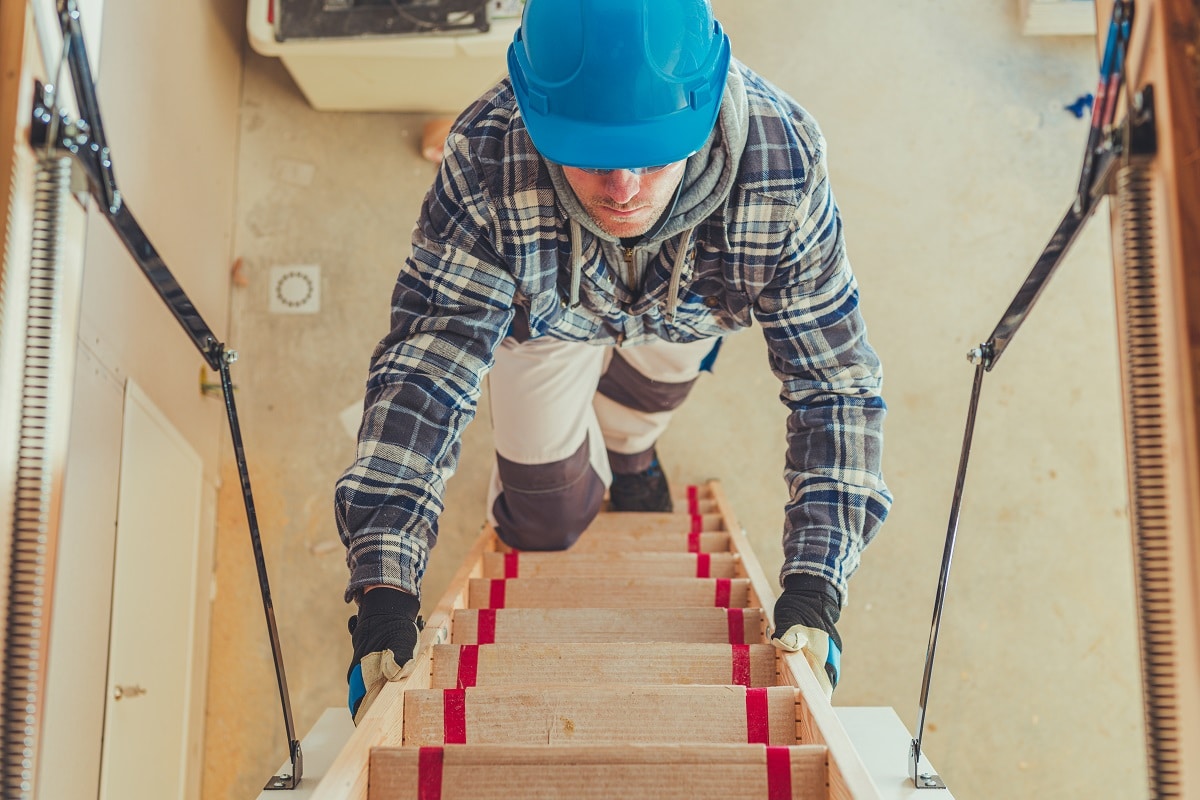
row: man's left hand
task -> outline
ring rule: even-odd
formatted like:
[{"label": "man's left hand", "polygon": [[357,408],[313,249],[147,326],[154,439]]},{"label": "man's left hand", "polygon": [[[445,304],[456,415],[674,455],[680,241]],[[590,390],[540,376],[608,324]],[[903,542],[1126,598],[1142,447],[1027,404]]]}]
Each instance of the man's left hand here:
[{"label": "man's left hand", "polygon": [[785,578],[784,591],[777,600],[774,610],[775,627],[772,633],[772,643],[779,649],[790,652],[803,652],[828,699],[839,681],[842,643],[835,625],[840,616],[840,606],[836,590],[821,577],[804,574],[793,574]]}]

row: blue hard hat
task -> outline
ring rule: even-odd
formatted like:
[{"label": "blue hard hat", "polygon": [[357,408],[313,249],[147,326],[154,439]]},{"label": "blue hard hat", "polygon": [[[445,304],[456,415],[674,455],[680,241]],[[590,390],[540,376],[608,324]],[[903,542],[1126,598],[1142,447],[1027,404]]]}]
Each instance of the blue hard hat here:
[{"label": "blue hard hat", "polygon": [[681,160],[702,148],[716,123],[731,55],[728,37],[713,18],[709,0],[526,0],[521,24],[508,51],[508,65],[517,102],[534,145],[545,158],[567,166],[606,169],[662,165]]}]

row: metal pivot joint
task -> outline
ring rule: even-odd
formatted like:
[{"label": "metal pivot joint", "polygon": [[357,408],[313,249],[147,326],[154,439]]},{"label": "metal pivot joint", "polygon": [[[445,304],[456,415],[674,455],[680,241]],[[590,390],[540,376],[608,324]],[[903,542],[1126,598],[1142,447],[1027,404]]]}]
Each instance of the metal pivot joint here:
[{"label": "metal pivot joint", "polygon": [[1118,101],[1124,86],[1124,67],[1134,9],[1133,0],[1119,0],[1114,5],[1100,71],[1099,86],[1080,177],[1074,200],[987,341],[967,353],[968,360],[976,367],[939,575],[919,701],[919,720],[909,753],[909,774],[916,789],[946,788],[938,776],[920,769],[921,750],[932,673],[953,553],[958,533],[966,476],[984,374],[992,370],[1026,319],[1084,225],[1098,207],[1101,199],[1115,191],[1116,176],[1122,164],[1151,157],[1156,149],[1156,139],[1153,86],[1148,85],[1128,98],[1126,118],[1114,125]]},{"label": "metal pivot joint", "polygon": [[[37,82],[29,139],[34,148],[71,157],[87,177],[88,191],[136,263],[211,369],[218,373],[235,457],[271,646],[289,750],[291,771],[271,778],[265,789],[296,789],[303,775],[303,758],[294,723],[263,550],[236,408],[229,368],[237,359],[237,352],[225,348],[196,309],[138,223],[117,187],[111,158],[102,127],[99,105],[75,0],[59,0],[59,17],[63,38],[63,57],[69,66],[79,117],[74,119],[56,106],[56,88]],[[145,692],[139,687],[118,687],[118,699],[134,697]]]}]

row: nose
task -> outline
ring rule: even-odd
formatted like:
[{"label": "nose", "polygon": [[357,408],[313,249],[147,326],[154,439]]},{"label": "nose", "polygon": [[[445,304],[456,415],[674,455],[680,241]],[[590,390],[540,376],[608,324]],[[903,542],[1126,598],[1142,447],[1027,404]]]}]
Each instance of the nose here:
[{"label": "nose", "polygon": [[629,170],[618,169],[608,174],[605,184],[605,192],[615,203],[622,204],[630,202],[637,194],[640,188],[640,177]]}]

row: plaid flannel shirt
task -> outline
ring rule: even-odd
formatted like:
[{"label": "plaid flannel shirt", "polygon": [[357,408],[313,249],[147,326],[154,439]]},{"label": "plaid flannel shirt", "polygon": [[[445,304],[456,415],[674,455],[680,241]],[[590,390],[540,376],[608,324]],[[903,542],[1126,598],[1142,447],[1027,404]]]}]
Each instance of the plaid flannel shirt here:
[{"label": "plaid flannel shirt", "polygon": [[[881,475],[882,427],[881,368],[859,313],[857,285],[845,254],[841,221],[829,187],[823,137],[807,111],[741,64],[749,104],[748,137],[733,187],[723,205],[690,232],[665,241],[647,265],[641,293],[634,295],[620,282],[593,234],[583,230],[581,305],[567,305],[572,245],[569,222],[517,110],[510,82],[503,80],[460,116],[448,141],[445,157],[413,232],[411,253],[392,296],[391,329],[372,355],[356,459],[336,485],[335,513],[350,569],[347,601],[368,585],[385,584],[416,594],[437,534],[446,480],[455,472],[463,429],[473,418],[495,347],[512,331],[596,344],[631,346],[658,338],[674,341],[720,336],[759,321],[768,344],[770,367],[782,382],[781,399],[788,409],[785,479],[791,492],[786,508],[783,575],[805,573],[823,576],[845,597],[847,580],[887,514],[891,499]],[[672,264],[682,247],[689,248],[673,319],[664,318]]]}]

